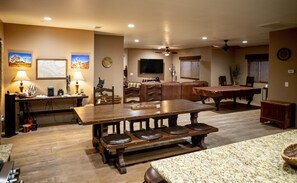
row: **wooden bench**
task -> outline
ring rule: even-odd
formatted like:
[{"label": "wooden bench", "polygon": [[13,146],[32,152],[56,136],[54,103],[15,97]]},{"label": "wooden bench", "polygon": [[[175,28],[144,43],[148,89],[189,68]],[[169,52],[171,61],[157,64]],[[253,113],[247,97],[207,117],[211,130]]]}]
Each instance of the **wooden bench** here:
[{"label": "wooden bench", "polygon": [[[204,149],[206,149],[206,146],[204,142],[205,137],[210,133],[218,131],[218,128],[207,125],[203,125],[208,127],[207,129],[199,130],[195,130],[188,128],[186,128],[189,133],[173,135],[163,131],[165,129],[161,129],[153,130],[158,132],[162,135],[160,138],[153,140],[144,140],[137,137],[132,133],[126,133],[130,136],[131,140],[130,142],[122,144],[114,145],[107,144],[102,138],[98,139],[100,144],[99,149],[100,153],[102,156],[103,162],[107,162],[110,158],[112,152],[115,152],[115,166],[121,174],[126,173],[126,164],[124,159],[124,155],[125,149],[130,149],[136,147],[143,147],[143,150],[149,146],[161,146],[165,144],[161,142],[171,141],[173,142],[179,140],[186,137],[191,137],[191,146],[193,147],[179,154],[181,154],[194,151]],[[172,155],[177,155],[176,153]],[[135,161],[132,163],[136,163]]]}]

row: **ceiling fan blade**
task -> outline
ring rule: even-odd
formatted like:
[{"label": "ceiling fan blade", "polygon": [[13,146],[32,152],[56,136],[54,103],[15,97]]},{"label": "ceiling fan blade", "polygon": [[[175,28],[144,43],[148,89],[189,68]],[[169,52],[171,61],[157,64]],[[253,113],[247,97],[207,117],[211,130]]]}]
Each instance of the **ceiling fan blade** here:
[{"label": "ceiling fan blade", "polygon": [[155,51],[155,53],[160,53],[160,54],[164,52],[159,51]]},{"label": "ceiling fan blade", "polygon": [[172,54],[178,54],[178,52],[174,51],[169,52]]}]

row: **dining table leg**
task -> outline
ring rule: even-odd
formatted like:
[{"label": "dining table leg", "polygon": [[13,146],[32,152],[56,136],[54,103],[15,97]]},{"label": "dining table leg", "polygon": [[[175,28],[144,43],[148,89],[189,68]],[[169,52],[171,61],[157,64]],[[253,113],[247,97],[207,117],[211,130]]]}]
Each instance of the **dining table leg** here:
[{"label": "dining table leg", "polygon": [[195,124],[198,123],[198,112],[192,112],[194,113],[190,113],[190,116],[191,124]]},{"label": "dining table leg", "polygon": [[98,147],[99,144],[99,140],[101,136],[101,125],[97,124],[93,124],[92,129],[92,138],[93,136],[92,141],[93,147]]}]

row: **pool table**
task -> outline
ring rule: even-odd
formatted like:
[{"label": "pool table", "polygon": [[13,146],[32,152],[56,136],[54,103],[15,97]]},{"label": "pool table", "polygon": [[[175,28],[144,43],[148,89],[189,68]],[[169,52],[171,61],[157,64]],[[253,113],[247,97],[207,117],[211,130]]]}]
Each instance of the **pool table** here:
[{"label": "pool table", "polygon": [[254,94],[260,94],[261,92],[261,88],[257,88],[242,86],[212,86],[210,87],[194,87],[193,89],[193,93],[200,96],[201,100],[204,105],[206,99],[210,97],[211,98],[215,101],[217,112],[219,109],[220,100],[228,98],[233,98],[234,104],[236,103],[236,98],[239,97],[245,97],[247,100],[249,106],[253,98]]}]

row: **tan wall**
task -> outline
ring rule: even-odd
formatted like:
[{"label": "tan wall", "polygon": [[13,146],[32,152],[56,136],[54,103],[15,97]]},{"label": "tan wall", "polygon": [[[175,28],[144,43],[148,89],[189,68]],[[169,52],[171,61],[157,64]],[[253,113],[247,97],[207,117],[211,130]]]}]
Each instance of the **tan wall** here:
[{"label": "tan wall", "polygon": [[[85,93],[90,96],[93,90],[91,84],[94,83],[94,61],[94,32],[90,31],[70,29],[66,29],[34,26],[11,24],[4,24],[4,37],[5,35],[3,67],[4,75],[4,87],[2,92],[10,91],[11,92],[19,91],[19,82],[12,81],[16,74],[17,70],[25,70],[31,81],[24,81],[25,89],[29,84],[33,84],[36,86],[37,90],[36,94],[47,94],[47,86],[54,86],[56,95],[57,90],[60,89],[66,90],[66,79],[52,80],[36,80],[36,59],[41,58],[68,59],[67,72],[73,79],[73,74],[75,70],[71,68],[71,53],[86,53],[90,55],[90,68],[81,70],[85,81],[80,81],[80,88],[84,89]],[[8,50],[24,51],[28,51],[32,52],[33,59],[31,68],[13,67],[8,67]],[[75,94],[75,81],[72,81],[70,85],[71,90],[71,94]],[[2,100],[1,106],[3,107],[4,103]],[[89,99],[88,99],[83,102],[87,103]]]},{"label": "tan wall", "polygon": [[[270,33],[270,40],[269,53],[270,57],[269,72],[269,99],[284,101],[291,102],[297,104],[297,93],[296,95],[297,87],[297,46],[297,28],[293,28],[295,29],[291,29],[279,31],[275,31]],[[285,48],[283,47],[289,48],[292,54],[290,59],[286,61],[280,61],[277,57],[277,51],[281,48]],[[297,109],[296,107],[295,118],[295,127],[297,127]],[[296,73],[292,74],[288,73],[288,69],[294,69]],[[289,82],[289,87],[285,87],[285,82]]]},{"label": "tan wall", "polygon": [[[0,105],[2,102],[3,96],[4,96],[2,92],[2,89],[4,85],[2,81],[3,76],[2,67],[3,67],[3,63],[2,61],[4,56],[3,55],[3,47],[1,51],[0,49],[1,54],[0,55],[1,55],[0,62]],[[0,18],[0,37],[3,44],[4,34],[3,23]],[[1,106],[0,108],[0,115],[3,115],[4,112]],[[2,134],[2,123],[0,123],[0,134]],[[1,141],[0,139],[0,143],[1,145]],[[1,135],[0,138],[1,140]]]},{"label": "tan wall", "polygon": [[[169,70],[170,65],[172,62],[172,56],[167,57],[162,54],[155,53],[155,50],[134,49],[128,49],[128,57],[127,61],[128,65],[128,81],[139,82],[143,81],[141,80],[143,79],[159,77],[161,81],[171,81],[171,76]],[[145,74],[139,75],[139,67],[138,63],[141,58],[148,59],[163,59],[164,63],[164,74]]]},{"label": "tan wall", "polygon": [[211,86],[218,86],[219,84],[219,76],[226,76],[227,84],[232,84],[231,82],[229,68],[233,66],[235,61],[234,60],[234,50],[232,49],[227,50],[229,51],[225,51],[222,49],[212,49],[212,54],[211,80]]},{"label": "tan wall", "polygon": [[[93,87],[97,85],[99,80],[99,77],[105,81],[104,86],[110,88],[108,87],[114,86],[115,88],[115,94],[121,96],[123,96],[123,80],[124,76],[123,74],[124,50],[124,37],[122,36],[113,36],[99,35],[95,35],[95,45],[94,74],[94,78]],[[111,58],[113,62],[111,67],[110,68],[106,68],[102,66],[102,59],[105,57],[109,57]]]}]

